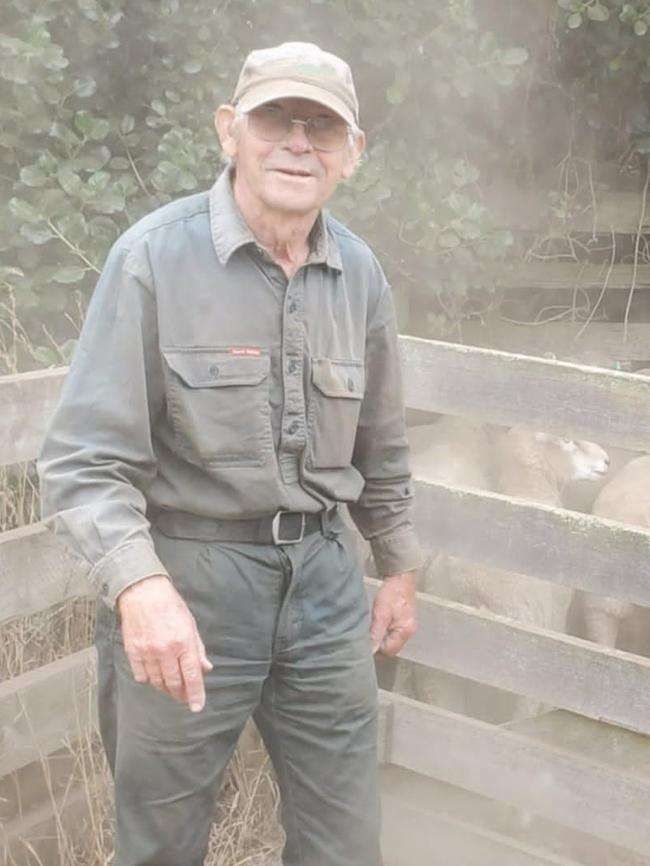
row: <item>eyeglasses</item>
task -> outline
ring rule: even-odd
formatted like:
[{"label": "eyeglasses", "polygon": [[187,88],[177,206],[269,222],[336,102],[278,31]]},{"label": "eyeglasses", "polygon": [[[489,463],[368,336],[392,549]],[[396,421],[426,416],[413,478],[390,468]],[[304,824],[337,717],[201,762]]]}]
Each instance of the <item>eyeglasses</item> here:
[{"label": "eyeglasses", "polygon": [[291,134],[294,125],[300,125],[304,127],[306,137],[314,149],[324,152],[334,152],[342,150],[345,146],[351,131],[347,123],[342,119],[336,116],[316,116],[303,120],[294,118],[284,109],[278,106],[264,105],[251,110],[247,114],[249,128],[254,135],[264,141],[271,142],[278,142],[283,140]]}]

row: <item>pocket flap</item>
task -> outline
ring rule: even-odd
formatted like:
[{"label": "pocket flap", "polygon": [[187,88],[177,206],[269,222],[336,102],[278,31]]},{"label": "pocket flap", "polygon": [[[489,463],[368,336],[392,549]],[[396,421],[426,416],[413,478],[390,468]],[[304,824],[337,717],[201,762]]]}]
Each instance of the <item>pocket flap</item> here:
[{"label": "pocket flap", "polygon": [[268,375],[270,367],[270,358],[268,353],[258,355],[234,354],[229,350],[203,349],[161,349],[165,359],[170,368],[191,388],[255,385],[260,384]]},{"label": "pocket flap", "polygon": [[365,379],[363,362],[356,360],[336,360],[324,358],[312,358],[312,380],[317,389],[326,396],[362,400],[364,395]]}]

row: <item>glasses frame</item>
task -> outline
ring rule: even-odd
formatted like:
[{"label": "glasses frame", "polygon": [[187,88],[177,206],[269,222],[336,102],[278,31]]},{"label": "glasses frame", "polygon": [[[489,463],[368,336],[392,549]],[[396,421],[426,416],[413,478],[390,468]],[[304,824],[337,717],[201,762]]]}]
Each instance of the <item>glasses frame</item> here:
[{"label": "glasses frame", "polygon": [[[342,151],[348,145],[352,142],[356,131],[350,124],[344,121],[346,129],[346,138],[341,146],[333,149],[328,149],[320,147],[314,144],[310,137],[309,131],[311,127],[311,122],[316,118],[309,118],[305,120],[290,117],[289,112],[286,112],[291,124],[291,127],[284,136],[277,139],[268,139],[256,134],[252,129],[251,133],[260,140],[270,143],[278,143],[285,140],[292,134],[294,125],[300,125],[304,127],[305,137],[314,150],[325,153],[337,153]],[[250,114],[257,109],[264,106],[257,106],[247,111],[236,108],[236,116],[246,118],[248,124]]]}]

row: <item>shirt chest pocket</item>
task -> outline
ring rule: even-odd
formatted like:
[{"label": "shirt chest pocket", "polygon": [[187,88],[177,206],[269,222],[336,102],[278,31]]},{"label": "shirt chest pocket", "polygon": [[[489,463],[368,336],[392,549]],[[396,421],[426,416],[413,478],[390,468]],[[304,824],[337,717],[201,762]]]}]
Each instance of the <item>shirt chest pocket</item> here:
[{"label": "shirt chest pocket", "polygon": [[352,458],[362,400],[364,395],[365,379],[363,362],[358,360],[339,360],[323,358],[312,358],[311,388],[308,423],[309,439],[307,464],[313,468],[339,468],[349,466]]},{"label": "shirt chest pocket", "polygon": [[238,354],[231,349],[209,348],[175,348],[161,349],[166,363],[167,399],[171,420],[179,453],[188,460],[198,465],[260,465],[265,462],[272,450],[273,443],[271,427],[269,397],[270,356],[267,350],[259,354]]}]

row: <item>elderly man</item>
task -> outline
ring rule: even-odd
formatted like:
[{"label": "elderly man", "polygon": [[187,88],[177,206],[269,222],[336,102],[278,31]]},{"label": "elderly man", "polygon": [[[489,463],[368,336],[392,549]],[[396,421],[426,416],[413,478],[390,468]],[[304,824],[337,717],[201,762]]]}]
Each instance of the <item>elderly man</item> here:
[{"label": "elderly man", "polygon": [[[407,456],[394,315],[390,291],[379,264],[365,243],[320,209],[341,182],[351,177],[364,148],[353,81],[347,63],[311,44],[287,43],[247,57],[231,104],[218,107],[215,126],[229,165],[210,191],[169,203],[138,222],[114,244],[102,273],[39,462],[43,517],[85,559],[100,594],[97,631],[100,724],[115,783],[117,834],[114,866],[198,866],[203,862],[216,793],[244,723],[253,714],[271,756],[281,787],[286,866],[378,866],[379,858],[375,649],[394,655],[415,630],[414,571],[421,561],[409,516],[412,488]],[[370,615],[352,537],[336,508],[348,502],[351,516],[370,544],[383,582]]]}]

